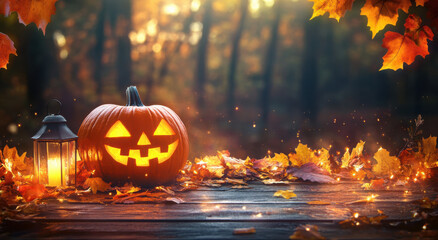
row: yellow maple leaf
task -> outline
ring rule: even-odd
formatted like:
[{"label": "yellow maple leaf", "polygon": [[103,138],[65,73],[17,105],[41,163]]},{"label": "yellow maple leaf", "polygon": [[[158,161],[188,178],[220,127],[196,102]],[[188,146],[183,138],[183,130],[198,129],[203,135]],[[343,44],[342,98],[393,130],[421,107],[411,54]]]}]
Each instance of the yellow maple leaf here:
[{"label": "yellow maple leaf", "polygon": [[297,166],[300,166],[306,163],[311,162],[313,151],[305,145],[300,143],[299,143],[295,150],[296,153],[293,164]]},{"label": "yellow maple leaf", "polygon": [[422,138],[422,140],[420,148],[422,154],[424,154],[424,158],[426,163],[430,166],[434,164],[434,163],[438,161],[438,157],[436,145],[437,145],[437,137],[434,137],[430,136],[427,138]]},{"label": "yellow maple leaf", "polygon": [[285,167],[289,166],[289,160],[288,156],[283,153],[277,154],[279,153],[274,153],[274,157],[271,158],[270,156],[268,159],[268,161],[271,161],[279,163],[281,166]]},{"label": "yellow maple leaf", "polygon": [[346,11],[351,9],[352,5],[355,0],[310,0],[308,1],[314,2],[313,9],[313,14],[311,18],[312,19],[318,16],[321,16],[328,12],[330,18],[334,18],[335,19],[339,22],[340,18],[344,16]]},{"label": "yellow maple leaf", "polygon": [[342,160],[342,163],[341,168],[347,168],[349,165],[350,160],[356,157],[362,156],[362,154],[365,142],[361,140],[360,141],[352,150],[350,155],[350,153],[348,147],[346,150],[341,160]]},{"label": "yellow maple leaf", "polygon": [[374,158],[377,162],[378,163],[373,166],[373,172],[377,175],[390,175],[400,170],[400,161],[397,157],[393,156],[390,156],[389,152],[386,150],[382,148],[381,148],[374,154]]},{"label": "yellow maple leaf", "polygon": [[104,192],[110,189],[111,187],[111,185],[102,180],[100,177],[96,177],[94,178],[89,178],[83,183],[84,188],[90,188],[94,195],[95,193],[96,195],[97,191]]},{"label": "yellow maple leaf", "polygon": [[279,191],[275,192],[273,196],[278,197],[282,197],[286,199],[289,199],[293,197],[297,197],[297,195],[291,190],[277,190]]},{"label": "yellow maple leaf", "polygon": [[369,19],[367,24],[372,32],[372,38],[374,38],[377,33],[381,30],[385,28],[386,25],[396,25],[398,18],[398,10],[400,9],[407,13],[411,5],[411,0],[367,0],[361,10],[361,15],[365,16]]}]

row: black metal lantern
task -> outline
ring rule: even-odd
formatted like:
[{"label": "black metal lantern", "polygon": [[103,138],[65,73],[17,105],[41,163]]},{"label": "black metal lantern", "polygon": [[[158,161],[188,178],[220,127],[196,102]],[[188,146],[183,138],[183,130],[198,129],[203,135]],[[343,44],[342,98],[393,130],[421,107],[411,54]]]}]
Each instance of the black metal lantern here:
[{"label": "black metal lantern", "polygon": [[59,111],[55,114],[50,114],[42,120],[43,125],[37,133],[32,138],[34,142],[34,163],[35,175],[37,178],[39,183],[49,186],[62,186],[75,185],[76,181],[77,141],[77,135],[75,134],[68,128],[66,119],[63,116],[59,115],[61,106],[61,104],[58,100],[54,99],[59,105]]}]

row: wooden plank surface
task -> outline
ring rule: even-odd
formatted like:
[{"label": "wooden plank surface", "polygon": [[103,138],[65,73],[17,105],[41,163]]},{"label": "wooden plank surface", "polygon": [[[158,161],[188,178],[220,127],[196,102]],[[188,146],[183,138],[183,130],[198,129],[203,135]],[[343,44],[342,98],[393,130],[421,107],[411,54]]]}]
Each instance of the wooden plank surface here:
[{"label": "wooden plank surface", "polygon": [[[152,203],[112,204],[60,202],[56,200],[47,201],[39,215],[23,226],[2,227],[1,239],[12,238],[86,239],[90,238],[103,239],[136,238],[165,239],[263,239],[270,238],[287,239],[299,224],[313,224],[319,226],[322,235],[329,238],[344,239],[393,239],[418,237],[425,232],[410,232],[402,230],[381,227],[373,228],[372,231],[357,229],[342,229],[337,222],[351,217],[356,212],[361,215],[374,216],[378,214],[377,210],[383,211],[389,217],[384,221],[400,221],[410,219],[416,206],[412,201],[428,197],[435,200],[437,192],[433,185],[419,184],[408,186],[392,186],[385,190],[363,190],[360,182],[344,182],[333,184],[295,183],[285,185],[265,185],[258,183],[251,184],[248,189],[234,189],[227,186],[216,188],[202,187],[196,190],[177,193],[177,197],[183,199],[184,203]],[[272,196],[278,190],[292,190],[297,194],[296,198],[286,199]],[[254,227],[257,233],[249,235],[232,235],[234,228]],[[307,202],[318,200],[328,202],[328,205],[311,205]],[[360,202],[372,194],[377,195],[374,202]],[[99,195],[104,202],[109,202],[113,196]]]}]

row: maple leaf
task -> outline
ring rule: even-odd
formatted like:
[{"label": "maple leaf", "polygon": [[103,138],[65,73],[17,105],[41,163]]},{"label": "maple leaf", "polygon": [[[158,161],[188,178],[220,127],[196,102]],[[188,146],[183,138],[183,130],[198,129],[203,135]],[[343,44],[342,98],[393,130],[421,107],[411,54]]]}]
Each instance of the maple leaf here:
[{"label": "maple leaf", "polygon": [[47,189],[41,184],[31,184],[29,185],[22,185],[17,187],[17,189],[23,197],[27,202],[31,201],[37,198],[42,198],[45,194],[47,191]]},{"label": "maple leaf", "polygon": [[425,161],[429,166],[433,164],[437,161],[438,161],[438,153],[436,148],[437,142],[437,137],[434,137],[430,136],[427,138],[422,138],[421,147],[421,151],[424,155],[424,159]]},{"label": "maple leaf", "polygon": [[291,190],[277,190],[279,191],[275,192],[273,196],[278,197],[282,197],[286,199],[289,199],[293,197],[297,197],[297,195]]},{"label": "maple leaf", "polygon": [[390,156],[389,152],[386,150],[382,148],[380,148],[374,155],[374,160],[375,158],[377,162],[378,163],[373,166],[373,172],[377,175],[390,175],[394,173],[395,172],[399,171],[400,167],[400,162],[398,158],[394,156]]},{"label": "maple leaf", "polygon": [[411,5],[411,0],[367,0],[361,10],[361,15],[368,17],[368,24],[367,24],[372,32],[372,38],[374,38],[377,33],[381,30],[385,28],[386,25],[396,25],[398,18],[398,10],[400,9],[407,13]]},{"label": "maple leaf", "polygon": [[403,69],[403,63],[410,64],[414,61],[416,56],[422,56],[424,59],[429,53],[427,40],[433,40],[434,35],[431,29],[427,26],[421,26],[421,19],[417,16],[411,15],[406,19],[405,28],[405,35],[390,31],[388,31],[385,35],[382,46],[388,50],[387,52],[383,57],[384,62],[382,68],[379,70],[389,69],[396,70]]},{"label": "maple leaf", "polygon": [[355,148],[353,148],[351,154],[349,152],[348,147],[342,158],[342,164],[341,168],[345,168],[349,167],[350,161],[355,158],[358,157],[362,156],[362,154],[365,142],[361,140],[360,140],[359,144],[358,142]]},{"label": "maple leaf", "polygon": [[312,19],[318,16],[321,16],[328,12],[330,18],[334,18],[335,19],[339,22],[340,18],[344,16],[346,11],[351,9],[353,4],[354,0],[310,0],[308,1],[314,2],[313,9],[313,14],[311,18]]},{"label": "maple leaf", "polygon": [[[2,68],[7,69],[7,65],[9,62],[9,56],[10,54],[17,55],[14,45],[13,41],[6,35],[2,33],[0,33],[0,68]],[[0,7],[1,9],[1,5]]]},{"label": "maple leaf", "polygon": [[0,0],[0,14],[8,16],[13,12],[17,12],[18,18],[21,24],[27,25],[33,22],[42,30],[44,34],[47,25],[51,19],[51,15],[55,14],[55,4],[58,0]]},{"label": "maple leaf", "polygon": [[107,183],[104,181],[99,177],[94,177],[96,178],[89,178],[83,183],[84,188],[90,188],[94,195],[95,193],[96,195],[97,191],[104,192],[110,189],[111,188],[111,184]]},{"label": "maple leaf", "polygon": [[299,168],[293,169],[292,172],[293,176],[294,176],[301,179],[306,181],[307,180],[312,182],[327,183],[332,183],[336,181],[333,178],[329,176],[329,172],[326,170],[318,166],[314,163],[307,163],[305,164]]}]

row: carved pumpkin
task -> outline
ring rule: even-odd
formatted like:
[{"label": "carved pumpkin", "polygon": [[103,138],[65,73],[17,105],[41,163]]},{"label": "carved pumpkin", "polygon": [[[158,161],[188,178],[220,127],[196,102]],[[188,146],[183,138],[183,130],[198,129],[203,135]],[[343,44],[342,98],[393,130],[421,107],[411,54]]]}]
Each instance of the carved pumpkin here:
[{"label": "carved pumpkin", "polygon": [[127,100],[127,106],[121,106],[110,104],[101,105],[92,111],[83,121],[78,133],[78,143],[80,158],[84,160],[88,169],[96,170],[95,175],[100,176],[105,180],[118,184],[129,182],[144,186],[151,186],[165,184],[174,180],[179,171],[185,163],[188,155],[188,138],[185,126],[175,112],[168,108],[160,105],[146,106],[141,102],[136,86],[131,86],[126,90]]}]

